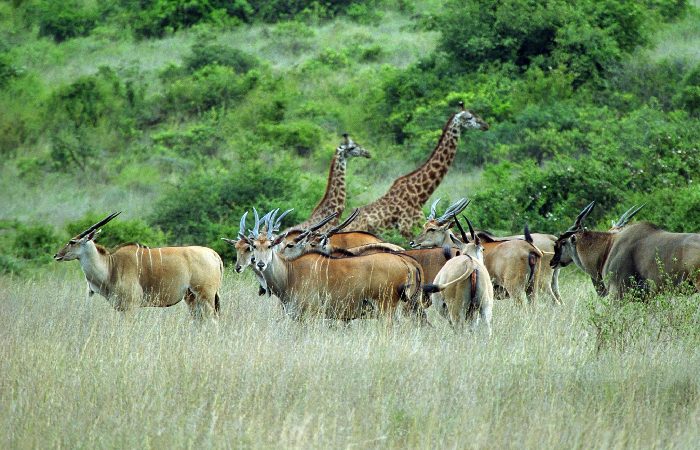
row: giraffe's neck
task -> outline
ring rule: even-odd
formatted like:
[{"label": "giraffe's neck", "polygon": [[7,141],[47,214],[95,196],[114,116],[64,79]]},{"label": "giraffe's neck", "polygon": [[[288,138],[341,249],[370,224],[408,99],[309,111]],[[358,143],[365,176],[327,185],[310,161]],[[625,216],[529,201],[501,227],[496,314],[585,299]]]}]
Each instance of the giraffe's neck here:
[{"label": "giraffe's neck", "polygon": [[346,194],[345,176],[346,170],[346,158],[343,157],[336,153],[333,158],[329,172],[326,190],[323,197],[312,213],[309,220],[317,221],[331,214],[337,212],[339,216],[343,211],[345,206]]},{"label": "giraffe's neck", "polygon": [[425,163],[412,172],[397,179],[394,185],[401,190],[395,194],[406,196],[410,199],[410,203],[419,206],[423,205],[429,198],[436,189],[446,174],[456,154],[457,146],[461,131],[459,126],[455,121],[453,116],[447,123],[436,147]]}]

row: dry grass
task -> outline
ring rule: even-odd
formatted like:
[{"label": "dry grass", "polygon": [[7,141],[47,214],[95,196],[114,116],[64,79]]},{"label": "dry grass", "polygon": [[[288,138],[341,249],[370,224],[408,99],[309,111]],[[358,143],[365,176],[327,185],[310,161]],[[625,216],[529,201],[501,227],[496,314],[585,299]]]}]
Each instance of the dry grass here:
[{"label": "dry grass", "polygon": [[576,279],[564,280],[566,306],[557,310],[541,304],[535,313],[526,313],[503,300],[494,309],[494,337],[488,345],[481,336],[456,335],[431,311],[435,329],[417,329],[406,321],[389,333],[376,321],[357,322],[346,328],[313,321],[301,325],[282,318],[275,300],[255,297],[252,279],[227,272],[223,297],[223,315],[218,328],[191,325],[184,304],[166,310],[142,309],[127,319],[112,310],[100,296],[87,301],[77,264],[63,264],[55,271],[31,280],[0,278],[0,411],[0,448],[90,447],[158,447],[443,448],[693,448],[700,440],[700,352],[679,342],[661,347],[639,345],[639,352],[596,354],[585,321],[585,301],[592,293],[589,283]]}]

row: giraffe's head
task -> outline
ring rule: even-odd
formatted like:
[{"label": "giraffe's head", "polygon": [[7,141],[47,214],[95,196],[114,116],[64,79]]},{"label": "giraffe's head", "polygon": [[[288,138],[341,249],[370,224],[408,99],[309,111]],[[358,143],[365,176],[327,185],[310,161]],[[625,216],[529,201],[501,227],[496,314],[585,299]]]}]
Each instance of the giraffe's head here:
[{"label": "giraffe's head", "polygon": [[459,105],[461,109],[458,113],[455,114],[453,122],[456,125],[461,129],[477,129],[483,131],[489,130],[489,125],[484,120],[474,113],[464,108],[464,103],[460,101]]},{"label": "giraffe's head", "polygon": [[347,133],[343,133],[343,139],[338,147],[337,146],[336,152],[339,157],[346,160],[352,157],[356,157],[358,156],[366,158],[371,158],[370,152],[365,149],[361,146],[357,144],[351,139]]}]

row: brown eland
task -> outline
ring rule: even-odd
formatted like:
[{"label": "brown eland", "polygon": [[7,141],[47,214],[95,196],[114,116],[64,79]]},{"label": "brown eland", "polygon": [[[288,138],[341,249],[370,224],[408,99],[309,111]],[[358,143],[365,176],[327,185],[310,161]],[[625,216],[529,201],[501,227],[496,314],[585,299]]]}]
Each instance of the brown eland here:
[{"label": "brown eland", "polygon": [[465,323],[469,324],[470,331],[474,331],[480,318],[484,322],[489,338],[492,333],[492,313],[494,294],[493,287],[488,270],[483,263],[484,249],[481,245],[479,237],[474,234],[473,228],[469,222],[472,238],[471,243],[455,216],[454,220],[462,233],[462,241],[460,247],[461,254],[447,261],[440,270],[432,283],[423,286],[424,292],[431,294],[432,303],[441,315],[446,318],[455,329],[461,329]]},{"label": "brown eland", "polygon": [[116,217],[119,213],[113,213],[72,238],[53,258],[57,261],[78,260],[86,277],[90,295],[98,293],[107,299],[117,311],[127,311],[139,306],[169,307],[185,299],[193,318],[218,317],[220,306],[220,292],[224,265],[219,255],[210,248],[195,246],[150,248],[137,244],[126,244],[111,252],[93,241],[100,232],[101,227]]},{"label": "brown eland", "polygon": [[561,235],[557,241],[556,252],[552,264],[560,264],[568,257],[590,276],[599,295],[611,294],[614,298],[619,298],[632,288],[644,295],[654,293],[669,283],[676,285],[683,283],[690,283],[700,292],[700,233],[671,233],[647,222],[640,222],[630,225],[626,223],[634,214],[628,211],[618,223],[613,225],[613,231],[590,231],[582,227],[582,220],[593,210],[594,203],[590,203],[578,216],[573,226]]},{"label": "brown eland", "polygon": [[333,319],[348,320],[365,317],[368,302],[374,311],[384,315],[390,326],[395,311],[400,302],[421,302],[420,285],[423,279],[422,269],[415,260],[405,255],[389,253],[380,253],[358,257],[337,258],[314,252],[305,253],[293,259],[286,257],[274,248],[286,238],[284,234],[276,237],[270,232],[260,233],[257,223],[251,241],[256,265],[265,278],[267,285],[280,299],[288,315],[296,319],[310,315]]},{"label": "brown eland", "polygon": [[[530,305],[536,301],[536,288],[538,281],[538,269],[542,255],[541,251],[534,246],[526,226],[525,240],[510,240],[502,242],[480,242],[484,249],[484,263],[489,272],[491,280],[495,286],[505,289],[509,296],[521,304],[523,293],[527,298]],[[411,247],[418,248],[452,246],[462,246],[460,240],[456,238],[450,229],[456,223],[453,209],[461,210],[465,207],[460,204],[465,199],[461,199],[449,208],[447,213],[436,220],[434,210],[435,202],[431,208],[431,214],[428,221],[424,225],[420,233],[411,243]]]}]

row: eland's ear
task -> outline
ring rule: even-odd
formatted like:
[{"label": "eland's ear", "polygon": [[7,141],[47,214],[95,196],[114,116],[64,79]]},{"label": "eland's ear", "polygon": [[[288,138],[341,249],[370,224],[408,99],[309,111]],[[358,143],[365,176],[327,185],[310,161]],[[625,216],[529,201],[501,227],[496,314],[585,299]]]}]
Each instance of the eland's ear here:
[{"label": "eland's ear", "polygon": [[272,242],[272,246],[275,246],[279,244],[286,238],[288,233],[283,233],[283,234],[275,238]]},{"label": "eland's ear", "polygon": [[94,241],[94,239],[102,232],[101,228],[96,230],[92,230],[81,239],[84,242],[90,241]]},{"label": "eland's ear", "polygon": [[238,241],[227,238],[220,238],[223,240],[227,243],[232,246],[235,246],[237,242]]},{"label": "eland's ear", "polygon": [[462,242],[458,239],[451,233],[449,235],[452,242],[452,243],[461,248],[465,243]]}]

